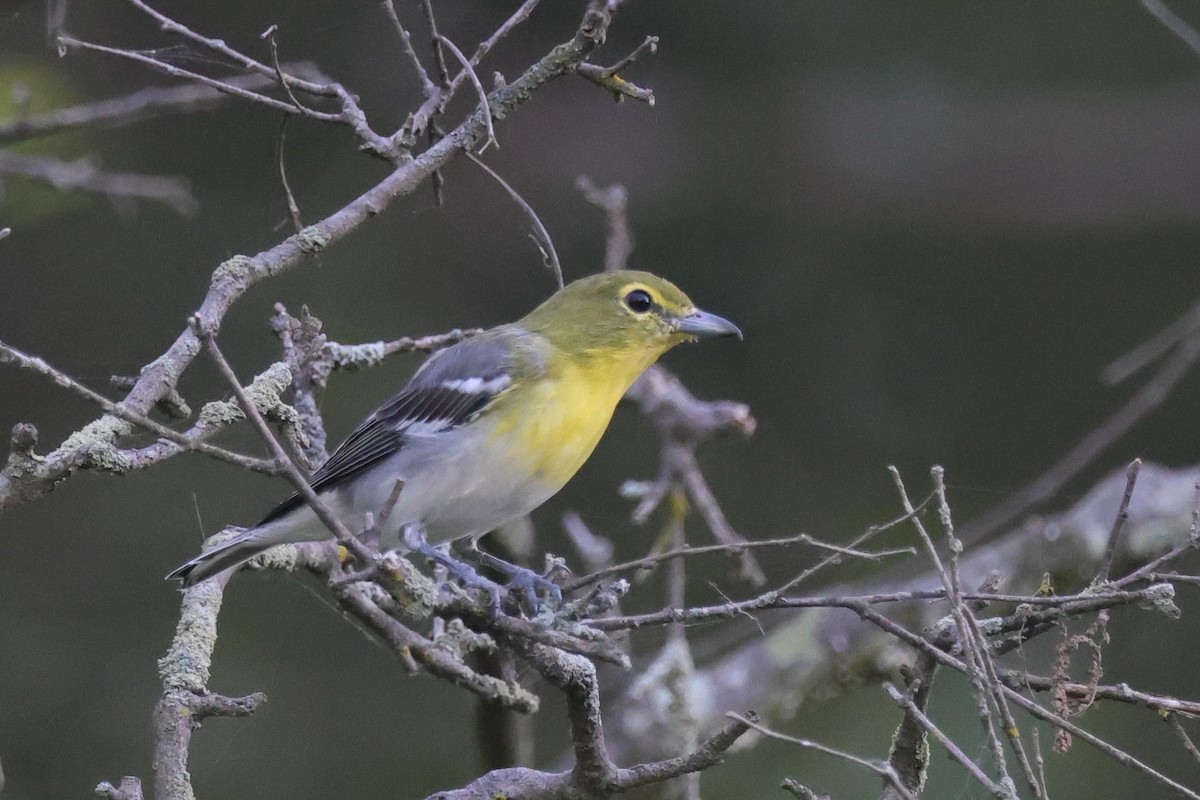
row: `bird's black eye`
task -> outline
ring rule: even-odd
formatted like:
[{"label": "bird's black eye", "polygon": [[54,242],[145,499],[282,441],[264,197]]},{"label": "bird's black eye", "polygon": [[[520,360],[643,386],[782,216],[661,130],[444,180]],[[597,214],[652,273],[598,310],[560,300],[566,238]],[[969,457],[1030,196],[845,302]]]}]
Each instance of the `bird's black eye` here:
[{"label": "bird's black eye", "polygon": [[653,301],[648,292],[640,289],[636,289],[628,293],[625,297],[625,302],[630,309],[636,313],[644,313],[650,310],[653,306]]}]

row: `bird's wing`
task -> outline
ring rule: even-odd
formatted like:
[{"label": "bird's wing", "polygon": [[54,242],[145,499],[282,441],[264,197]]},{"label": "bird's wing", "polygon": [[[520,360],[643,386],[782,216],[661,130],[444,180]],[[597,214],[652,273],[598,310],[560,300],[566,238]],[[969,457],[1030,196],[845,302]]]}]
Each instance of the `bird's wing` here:
[{"label": "bird's wing", "polygon": [[[529,334],[514,328],[497,328],[470,338],[436,354],[424,363],[407,386],[360,424],[311,477],[310,484],[318,492],[336,487],[380,461],[402,449],[407,438],[416,435],[434,435],[472,421],[485,411],[518,380],[536,375],[544,369],[541,358],[526,339]],[[277,519],[304,503],[300,495],[293,495],[270,512],[259,524]]]}]

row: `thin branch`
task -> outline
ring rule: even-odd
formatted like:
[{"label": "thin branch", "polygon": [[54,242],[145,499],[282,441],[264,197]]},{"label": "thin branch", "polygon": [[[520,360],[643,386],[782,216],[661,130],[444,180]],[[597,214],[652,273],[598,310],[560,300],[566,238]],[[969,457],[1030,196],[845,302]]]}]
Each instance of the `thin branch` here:
[{"label": "thin branch", "polygon": [[[1078,737],[1123,765],[1150,777],[1191,800],[1200,800],[1200,794],[1177,782],[1135,757],[1048,710],[1016,691],[1006,686],[1002,690],[1009,701],[1021,707],[1036,717]],[[968,668],[966,664],[923,638],[879,614],[864,604],[856,610],[862,618],[912,646],[927,652],[943,664],[967,675]]]},{"label": "thin branch", "polygon": [[1186,752],[1193,757],[1194,760],[1200,763],[1200,751],[1187,733],[1176,715],[1168,715],[1166,719],[1168,723],[1181,742]]},{"label": "thin branch", "polygon": [[913,720],[925,731],[936,738],[950,756],[964,768],[988,793],[997,798],[1007,798],[1011,796],[1010,792],[996,783],[976,764],[975,760],[965,754],[952,739],[943,732],[911,699],[890,683],[885,683],[884,688],[891,699],[904,710],[907,718]]},{"label": "thin branch", "polygon": [[425,16],[428,29],[440,86],[449,87],[449,77],[447,67],[441,45],[445,42],[438,30],[431,0],[421,0],[421,6]]},{"label": "thin branch", "polygon": [[[869,606],[927,600],[943,600],[949,598],[945,588],[856,595],[837,594],[818,596],[787,596],[775,589],[747,600],[684,608],[667,608],[643,614],[585,620],[587,626],[602,630],[630,629],[681,622],[688,623],[708,622],[764,610],[792,608],[843,608],[857,612]],[[1006,617],[985,620],[982,624],[992,635],[1020,631],[1026,638],[1039,631],[1031,630],[1067,618],[1118,606],[1146,603],[1165,606],[1174,592],[1169,584],[1156,584],[1137,591],[1110,591],[1052,598],[962,592],[959,596],[964,600],[978,600],[984,602],[1016,602],[1022,605],[1043,605],[1043,609],[1021,608]]]},{"label": "thin branch", "polygon": [[[203,47],[229,60],[250,71],[266,77],[276,77],[275,70],[229,46],[222,40],[203,36],[180,22],[156,10],[141,0],[124,0],[131,6],[152,18],[167,33],[178,35]],[[286,74],[281,78],[292,87],[310,94],[329,97],[339,97],[338,87],[330,83],[317,83]]]},{"label": "thin branch", "polygon": [[193,317],[193,322],[213,361],[236,395],[246,417],[272,452],[276,462],[283,470],[284,476],[288,478],[295,490],[306,502],[339,543],[353,554],[360,564],[371,564],[375,555],[337,519],[329,508],[318,496],[269,427],[253,401],[249,397],[218,346],[212,329],[206,328],[198,317]]},{"label": "thin branch", "polygon": [[435,33],[436,40],[445,46],[460,62],[476,90],[486,126],[487,136],[476,152],[482,154],[492,144],[499,150],[499,144],[496,138],[492,121],[492,115],[487,93],[469,61],[459,48],[448,38]]},{"label": "thin branch", "polygon": [[285,152],[286,134],[289,117],[282,117],[277,142],[277,168],[284,194],[287,211],[295,231],[300,232],[304,226],[301,218],[300,211],[287,176]]},{"label": "thin branch", "polygon": [[944,566],[932,540],[914,509],[898,470],[895,466],[889,466],[904,511],[913,516],[911,521],[926,551],[928,558],[947,593],[967,674],[971,682],[979,721],[983,728],[993,760],[1002,780],[1009,779],[1007,764],[989,703],[990,694],[982,662],[986,645],[981,646],[967,618],[968,613],[963,601],[957,557],[962,548],[961,542],[955,537],[950,519],[950,514],[938,468],[934,469],[939,512],[949,545],[950,570]]},{"label": "thin branch", "polygon": [[899,796],[907,800],[917,800],[917,796],[906,787],[891,765],[884,761],[862,757],[807,739],[803,739],[783,734],[737,714],[731,712],[724,714],[726,718],[736,721],[770,738],[797,745],[805,749],[810,749],[848,762],[874,773],[895,789]]},{"label": "thin branch", "polygon": [[[210,109],[224,101],[230,94],[202,84],[184,84],[179,86],[147,88],[119,97],[57,109],[37,116],[21,116],[11,121],[0,123],[0,145],[41,137],[81,127],[120,127],[168,113],[189,113]],[[227,85],[251,91],[274,85],[274,78],[255,74],[226,77],[223,81]],[[292,62],[283,65],[284,71],[322,81],[329,80],[310,62]]]},{"label": "thin branch", "polygon": [[610,67],[602,67],[588,63],[581,63],[577,69],[578,74],[599,86],[611,92],[618,101],[627,97],[645,102],[652,107],[655,103],[655,98],[652,90],[642,88],[622,78],[618,73],[637,61],[643,55],[656,53],[659,39],[655,36],[648,36],[635,50]]},{"label": "thin branch", "polygon": [[[617,770],[615,782],[622,789],[630,789],[663,781],[686,774],[699,772],[720,763],[725,753],[749,728],[746,722],[741,720],[734,720],[727,724],[706,740],[691,754],[648,764]],[[752,719],[752,714],[748,713],[743,716]]]},{"label": "thin branch", "polygon": [[494,170],[473,153],[466,153],[467,157],[498,183],[525,214],[529,220],[533,230],[532,237],[542,253],[545,266],[550,270],[556,281],[557,288],[561,289],[564,285],[564,278],[561,264],[552,240],[548,231],[530,204],[522,198],[520,194]]},{"label": "thin branch", "polygon": [[1122,588],[1137,581],[1150,579],[1162,567],[1178,558],[1187,552],[1197,548],[1200,544],[1200,480],[1193,484],[1193,499],[1190,530],[1187,539],[1181,543],[1173,547],[1165,553],[1113,583],[1113,588]]},{"label": "thin branch", "polygon": [[1019,671],[1006,670],[1000,673],[1000,680],[1007,686],[1016,690],[1051,691],[1058,688],[1068,697],[1080,701],[1105,700],[1149,708],[1164,716],[1179,715],[1191,718],[1200,718],[1200,701],[1185,700],[1171,696],[1138,691],[1126,684],[1110,685],[1098,685],[1070,682],[1062,683],[1048,676],[1039,676]]},{"label": "thin branch", "polygon": [[[907,513],[886,523],[871,526],[864,532],[850,542],[847,547],[854,549],[860,548],[872,539],[884,532],[914,519],[916,515],[922,513],[927,505],[933,498],[932,493],[919,503],[911,513]],[[834,553],[814,565],[803,570],[793,578],[776,590],[779,595],[790,591],[819,572],[833,565],[840,563],[840,554]]]},{"label": "thin branch", "polygon": [[184,69],[136,51],[110,47],[80,40],[68,35],[62,35],[58,39],[63,46],[103,53],[138,62],[169,76],[194,82],[215,90],[250,101],[268,108],[288,114],[305,114],[324,121],[342,121],[339,115],[313,111],[308,113],[296,106],[226,81],[208,77],[199,73]]},{"label": "thin branch", "polygon": [[914,553],[911,546],[874,552],[866,551],[824,543],[807,534],[800,534],[796,536],[764,540],[756,540],[733,544],[726,543],[702,546],[685,546],[607,567],[571,580],[562,586],[563,593],[567,593],[626,572],[649,569],[665,561],[715,553],[724,553],[744,549],[787,547],[799,544],[806,545],[874,562],[886,557]]},{"label": "thin branch", "polygon": [[1107,582],[1114,557],[1119,544],[1122,530],[1129,514],[1128,510],[1141,466],[1141,459],[1135,459],[1129,466],[1127,472],[1127,483],[1105,547],[1105,551],[1100,563],[1095,582],[1099,584]]},{"label": "thin branch", "polygon": [[186,450],[198,452],[240,467],[276,475],[278,470],[269,462],[232,452],[200,440],[197,436],[178,432],[129,408],[125,403],[114,402],[85,386],[49,364],[43,359],[29,355],[0,341],[0,363],[15,363],[18,367],[36,372],[51,379],[59,386],[67,389],[101,407],[106,413],[126,422],[139,426]]},{"label": "thin branch", "polygon": [[411,36],[398,17],[393,0],[382,0],[382,5],[386,13],[396,30],[400,38],[404,52],[418,78],[418,82],[425,97],[431,99],[439,89],[430,79],[423,65],[412,44]]},{"label": "thin branch", "polygon": [[389,341],[381,341],[350,345],[329,341],[324,347],[324,354],[331,362],[331,369],[351,371],[374,366],[387,357],[396,354],[415,352],[430,353],[453,345],[483,331],[477,329],[454,329],[445,333],[429,335],[417,338],[403,337]]}]

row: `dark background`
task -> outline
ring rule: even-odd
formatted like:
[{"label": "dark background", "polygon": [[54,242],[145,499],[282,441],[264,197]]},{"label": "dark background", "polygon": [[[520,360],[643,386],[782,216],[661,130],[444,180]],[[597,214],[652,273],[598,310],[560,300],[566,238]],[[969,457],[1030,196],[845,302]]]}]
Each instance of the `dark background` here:
[{"label": "dark background", "polygon": [[[569,279],[600,268],[604,219],[572,188],[577,174],[627,185],[638,247],[631,264],[675,279],[699,304],[737,321],[747,339],[682,349],[666,359],[699,395],[748,401],[760,422],[753,439],[709,445],[703,464],[734,526],[753,539],[805,531],[836,542],[899,511],[884,465],[896,464],[918,485],[932,463],[945,464],[957,518],[966,522],[1038,473],[1116,407],[1135,387],[1104,388],[1102,366],[1177,317],[1200,293],[1200,60],[1135,3],[634,2],[618,20],[598,63],[614,61],[650,33],[661,36],[660,52],[627,74],[656,92],[657,106],[613,102],[583,79],[559,79],[497,130],[501,147],[487,158],[532,203],[553,235]],[[282,483],[192,456],[123,479],[88,474],[0,517],[0,752],[11,799],[87,796],[98,780],[150,774],[150,712],[159,692],[155,663],[171,638],[179,597],[161,578],[225,523],[251,523],[288,490]],[[106,168],[188,176],[201,208],[191,220],[147,204],[123,206],[5,179],[0,220],[15,232],[0,244],[0,339],[41,355],[96,388],[158,356],[178,333],[221,259],[271,246],[289,231],[275,160],[279,115],[232,100],[216,112],[65,135],[22,146],[23,151],[94,157]],[[263,689],[271,700],[252,720],[210,722],[193,740],[196,791],[207,797],[423,796],[474,777],[471,698],[427,677],[405,678],[388,652],[343,620],[313,585],[286,575],[243,575],[227,592],[211,688],[234,695]],[[332,338],[350,343],[514,320],[553,290],[520,212],[495,184],[461,159],[448,169],[443,208],[426,186],[313,262],[251,290],[226,319],[221,340],[245,379],[278,357],[267,323],[272,303],[310,304]],[[375,0],[327,4],[297,0],[253,4],[169,2],[164,11],[266,59],[258,33],[276,23],[283,59],[308,58],[360,94],[378,130],[390,131],[420,99],[389,25]],[[0,2],[0,116],[13,114],[12,87],[28,86],[35,111],[165,83],[137,65],[80,52],[61,59],[46,44],[41,5]],[[657,452],[649,426],[627,408],[577,480],[534,516],[545,548],[563,552],[558,515],[576,508],[628,558],[643,552],[653,532],[629,526],[620,482],[652,475]],[[306,223],[333,211],[386,174],[341,128],[301,122],[288,128],[288,171]],[[1194,615],[1174,625],[1117,612],[1105,680],[1198,696]],[[774,797],[785,774],[844,798],[874,792],[874,778],[782,744],[764,744],[705,777],[707,798]],[[1178,466],[1200,462],[1194,427],[1198,376],[1188,377],[1165,405],[1046,507],[1068,507],[1095,477],[1137,455]],[[875,686],[805,708],[786,730],[882,757],[898,715]],[[97,412],[36,375],[0,370],[0,430],[31,420],[49,448]],[[1057,796],[1163,796],[1161,790],[1081,745],[1049,763]],[[401,356],[372,371],[335,378],[324,402],[335,442],[404,380],[420,361]],[[67,29],[84,39],[143,48],[176,44],[117,0],[71,4]],[[483,66],[510,77],[575,29],[582,4],[550,1]],[[1099,708],[1089,721],[1196,783],[1196,764],[1175,759],[1167,728],[1149,712]],[[440,27],[468,53],[516,3],[437,2]],[[972,754],[985,754],[963,687],[948,679],[932,709]],[[979,797],[982,791],[937,756],[930,798]],[[226,391],[200,360],[182,384],[194,407]],[[553,703],[542,714],[541,764],[553,765],[564,724]],[[630,603],[651,609],[662,594],[649,584]],[[400,2],[403,19],[420,30],[417,4]],[[256,450],[249,435],[221,440]],[[697,572],[696,599],[711,596]]]}]

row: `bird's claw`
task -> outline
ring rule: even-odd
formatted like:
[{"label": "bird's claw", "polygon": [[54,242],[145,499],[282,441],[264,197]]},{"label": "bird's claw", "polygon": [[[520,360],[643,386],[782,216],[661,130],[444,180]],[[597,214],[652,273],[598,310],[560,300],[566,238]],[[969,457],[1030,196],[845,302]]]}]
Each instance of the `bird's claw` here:
[{"label": "bird's claw", "polygon": [[520,591],[534,614],[538,613],[543,605],[537,593],[541,592],[553,599],[555,607],[559,608],[562,604],[562,589],[554,582],[530,569],[511,563],[482,551],[476,551],[481,562],[509,578],[504,587],[512,591]]},{"label": "bird's claw", "polygon": [[493,581],[481,575],[470,565],[455,558],[426,542],[422,541],[415,549],[431,561],[443,566],[467,588],[481,590],[488,593],[489,601],[488,605],[493,617],[498,617],[501,613],[501,604],[505,588]]}]

